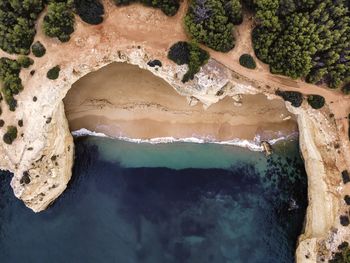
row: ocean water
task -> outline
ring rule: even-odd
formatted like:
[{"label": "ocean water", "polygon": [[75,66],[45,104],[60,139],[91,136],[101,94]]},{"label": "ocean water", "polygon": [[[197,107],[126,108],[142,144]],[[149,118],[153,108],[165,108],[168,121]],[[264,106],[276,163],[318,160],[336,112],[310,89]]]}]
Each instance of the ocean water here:
[{"label": "ocean water", "polygon": [[105,138],[91,137],[76,138],[76,160],[71,181],[67,190],[49,209],[38,214],[33,213],[14,197],[9,184],[12,175],[4,172],[0,173],[0,262],[59,262],[176,263],[206,263],[289,263],[293,262],[297,239],[302,230],[307,203],[307,180],[297,141],[286,141],[275,145],[275,154],[267,158],[263,153],[254,152],[238,147],[210,144],[179,143],[159,144],[139,144]]}]

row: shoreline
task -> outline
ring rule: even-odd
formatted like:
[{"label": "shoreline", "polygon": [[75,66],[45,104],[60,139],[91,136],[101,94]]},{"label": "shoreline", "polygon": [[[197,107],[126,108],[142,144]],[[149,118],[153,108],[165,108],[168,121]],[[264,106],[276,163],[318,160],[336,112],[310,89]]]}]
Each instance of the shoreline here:
[{"label": "shoreline", "polygon": [[[177,142],[192,143],[196,143],[200,144],[204,143],[215,144],[228,145],[246,148],[252,151],[261,152],[265,151],[261,145],[262,140],[257,135],[253,140],[249,140],[237,138],[231,140],[225,141],[216,140],[212,138],[203,138],[189,137],[185,138],[165,137],[151,138],[147,139],[131,138],[123,136],[116,137],[105,134],[101,132],[97,132],[82,128],[82,129],[71,131],[72,136],[75,138],[87,136],[101,137],[130,142],[135,143],[160,144],[173,143]],[[299,134],[297,133],[292,133],[284,136],[266,141],[272,145],[276,144],[281,141],[290,140],[298,138]]]}]

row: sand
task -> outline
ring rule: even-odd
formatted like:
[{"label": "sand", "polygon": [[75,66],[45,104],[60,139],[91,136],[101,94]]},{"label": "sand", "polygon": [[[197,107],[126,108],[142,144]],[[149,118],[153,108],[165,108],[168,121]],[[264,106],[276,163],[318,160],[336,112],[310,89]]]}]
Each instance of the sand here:
[{"label": "sand", "polygon": [[122,63],[113,63],[95,72],[89,74],[77,81],[70,90],[64,100],[67,118],[72,131],[84,128],[97,132],[102,132],[110,136],[146,139],[163,137],[186,138],[192,137],[199,138],[206,138],[219,141],[223,141],[235,139],[242,139],[253,140],[258,134],[263,139],[273,139],[297,132],[297,127],[294,117],[287,111],[282,100],[269,100],[263,95],[243,95],[241,107],[233,99],[227,97],[207,109],[200,103],[191,107],[188,100],[180,95],[167,83],[150,72],[133,65]]}]

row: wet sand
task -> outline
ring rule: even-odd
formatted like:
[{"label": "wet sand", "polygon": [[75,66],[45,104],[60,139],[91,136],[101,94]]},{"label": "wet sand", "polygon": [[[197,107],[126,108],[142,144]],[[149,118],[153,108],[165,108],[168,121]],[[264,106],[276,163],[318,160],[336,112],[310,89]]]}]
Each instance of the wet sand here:
[{"label": "wet sand", "polygon": [[[297,132],[297,125],[294,118],[286,109],[282,100],[269,100],[263,95],[244,95],[241,106],[236,106],[232,98],[226,98],[204,110],[202,103],[191,106],[186,98],[177,94],[173,88],[163,80],[155,76],[150,72],[125,63],[113,63],[97,71],[87,75],[75,83],[64,100],[67,116],[71,131],[84,128],[97,132],[102,132],[110,136],[146,139],[163,137],[186,138],[190,137],[201,138],[207,138],[222,141],[237,139],[253,140],[255,136],[260,135],[262,139],[272,139]],[[290,116],[290,120],[284,120]]]}]

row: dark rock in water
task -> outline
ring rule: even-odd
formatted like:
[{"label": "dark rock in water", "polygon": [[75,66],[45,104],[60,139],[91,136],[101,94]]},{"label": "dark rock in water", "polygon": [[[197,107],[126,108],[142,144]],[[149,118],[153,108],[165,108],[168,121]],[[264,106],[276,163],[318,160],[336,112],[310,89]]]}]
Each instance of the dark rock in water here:
[{"label": "dark rock in water", "polygon": [[345,215],[341,215],[343,216],[340,216],[340,222],[342,226],[348,226],[350,224],[349,217]]},{"label": "dark rock in water", "polygon": [[162,65],[161,61],[156,59],[157,60],[152,60],[147,63],[149,65],[147,66],[153,67],[157,66],[162,67]]},{"label": "dark rock in water", "polygon": [[30,177],[28,172],[26,172],[28,171],[24,172],[22,178],[20,179],[20,183],[23,184],[29,184],[31,182]]},{"label": "dark rock in water", "polygon": [[349,174],[347,170],[344,170],[342,173],[342,175],[343,183],[346,184],[349,182],[350,182],[350,178]]},{"label": "dark rock in water", "polygon": [[348,205],[350,205],[350,196],[348,195],[347,194],[344,198],[345,203]]}]

